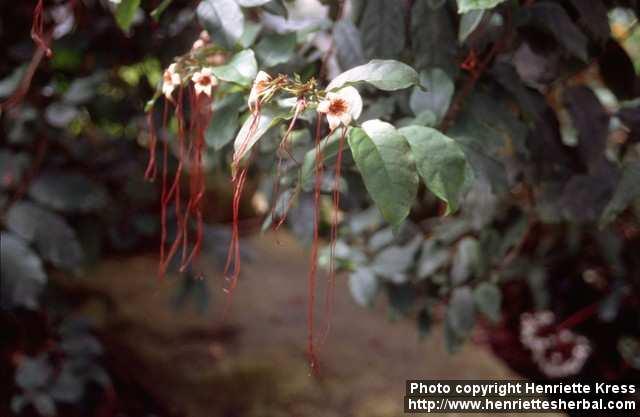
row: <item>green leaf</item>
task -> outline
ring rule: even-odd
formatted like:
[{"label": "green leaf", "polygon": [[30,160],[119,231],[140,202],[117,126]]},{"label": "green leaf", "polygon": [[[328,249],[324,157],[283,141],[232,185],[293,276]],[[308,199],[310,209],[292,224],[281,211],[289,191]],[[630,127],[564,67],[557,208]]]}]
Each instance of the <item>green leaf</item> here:
[{"label": "green leaf", "polygon": [[243,34],[245,21],[244,16],[238,4],[233,0],[202,0],[198,5],[196,13],[201,23],[209,33],[214,42],[226,48],[231,49]]},{"label": "green leaf", "polygon": [[378,292],[379,286],[378,280],[375,275],[369,268],[361,267],[349,275],[348,284],[352,296],[357,303],[362,306],[371,306]]},{"label": "green leaf", "polygon": [[442,70],[438,68],[434,68],[430,70],[421,71],[420,76],[420,85],[425,88],[415,87],[410,98],[410,107],[416,117],[428,110],[432,112],[436,115],[438,121],[442,119],[446,113],[450,105],[455,89],[454,84],[450,77]]},{"label": "green leaf", "polygon": [[102,74],[98,73],[90,76],[89,77],[77,78],[73,81],[63,96],[64,101],[71,104],[83,104],[91,100],[96,94],[98,86],[104,79]]},{"label": "green leaf", "polygon": [[398,124],[399,127],[404,127],[413,125],[433,127],[437,125],[437,117],[431,110],[427,110],[422,112],[412,119],[409,118],[399,121]]},{"label": "green leaf", "polygon": [[27,64],[15,68],[11,74],[4,78],[0,80],[0,98],[5,98],[11,96],[18,87],[27,69]]},{"label": "green leaf", "polygon": [[261,24],[249,21],[246,21],[244,30],[242,35],[239,40],[239,44],[244,48],[248,48],[254,44],[257,37],[262,29],[262,25]]},{"label": "green leaf", "polygon": [[386,287],[386,293],[388,298],[391,317],[393,320],[399,316],[406,316],[411,310],[416,300],[416,292],[414,287],[407,283],[402,285],[395,285],[391,284]]},{"label": "green leaf", "polygon": [[469,335],[475,324],[475,313],[474,300],[471,289],[467,286],[464,286],[454,289],[448,305],[446,316],[446,320],[455,334],[463,339]]},{"label": "green leaf", "polygon": [[437,67],[442,69],[454,78],[458,71],[456,34],[454,30],[455,25],[449,12],[444,4],[432,6],[428,0],[418,0],[414,5],[411,15],[411,44],[413,55],[415,59],[414,66],[418,69],[427,69]]},{"label": "green leaf", "polygon": [[81,400],[84,394],[84,389],[85,379],[81,376],[77,375],[70,363],[66,363],[57,376],[49,391],[49,393],[53,399],[60,402],[73,403]]},{"label": "green leaf", "polygon": [[505,232],[503,232],[500,244],[498,248],[496,248],[496,252],[492,252],[491,255],[495,256],[496,255],[500,257],[506,256],[509,251],[510,250],[518,245],[529,229],[529,222],[526,216],[523,215],[507,228]]},{"label": "green leaf", "polygon": [[37,392],[31,399],[31,403],[37,411],[39,415],[47,417],[56,415],[56,407],[55,403],[53,399],[49,394],[42,392]]},{"label": "green leaf", "polygon": [[481,249],[479,243],[475,238],[467,236],[458,243],[456,248],[456,252],[452,261],[451,274],[451,281],[453,285],[459,285],[465,282],[479,270],[481,259]]},{"label": "green leaf", "polygon": [[55,127],[61,128],[65,128],[81,113],[76,106],[61,102],[56,101],[47,106],[45,112],[45,118],[48,123]]},{"label": "green leaf", "polygon": [[573,54],[584,62],[588,62],[588,38],[584,34],[574,23],[563,7],[559,4],[547,2],[539,2],[522,10],[528,18],[528,23],[553,35],[560,44],[569,52]]},{"label": "green leaf", "polygon": [[414,164],[409,155],[410,150],[406,140],[392,125],[378,120],[369,120],[362,125],[362,129],[358,128],[351,129],[348,140],[355,162],[362,176],[366,189],[386,220],[395,228],[406,218],[416,198],[418,183],[418,179]]},{"label": "green leaf", "polygon": [[336,23],[333,28],[333,38],[335,43],[336,55],[341,68],[347,70],[365,63],[364,53],[362,43],[361,34],[357,27],[349,20],[343,19]]},{"label": "green leaf", "polygon": [[89,212],[101,209],[106,206],[108,200],[108,196],[107,192],[103,186],[79,174],[69,173],[58,173],[44,172],[31,183],[28,193],[30,197],[36,201],[55,210],[66,212]]},{"label": "green leaf", "polygon": [[362,34],[362,42],[365,56],[369,58],[394,58],[398,57],[404,48],[405,42],[405,10],[402,1],[374,0],[367,0],[360,23],[360,30]]},{"label": "green leaf", "polygon": [[468,12],[474,10],[483,10],[493,8],[506,0],[457,0],[458,6],[458,11],[460,14]]},{"label": "green leaf", "polygon": [[502,294],[499,288],[495,284],[488,282],[484,282],[475,287],[473,294],[476,308],[483,314],[496,324],[500,319],[502,298]]},{"label": "green leaf", "polygon": [[506,191],[509,185],[505,167],[505,163],[516,162],[513,156],[516,152],[522,155],[527,155],[528,149],[525,144],[527,132],[527,127],[510,111],[506,102],[482,93],[474,93],[468,100],[465,106],[465,110],[459,116],[454,126],[448,131],[448,135],[460,145],[473,169],[476,178],[485,180],[490,184],[494,194],[498,195]]},{"label": "green leaf", "polygon": [[611,200],[607,205],[604,210],[600,220],[601,226],[605,226],[611,222],[631,204],[635,200],[640,198],[640,162],[628,163],[623,169],[621,178],[618,184]]},{"label": "green leaf", "polygon": [[288,62],[294,54],[295,50],[297,37],[295,33],[291,32],[292,33],[280,34],[271,34],[267,36],[264,36],[256,46],[256,52],[261,61],[262,65],[267,68],[280,64]]},{"label": "green leaf", "polygon": [[485,10],[472,10],[468,12],[463,14],[460,20],[460,24],[458,34],[458,40],[460,44],[463,44],[466,40],[478,27],[481,22],[482,22],[485,15]]},{"label": "green leaf", "polygon": [[208,145],[212,147],[217,152],[234,139],[238,127],[239,111],[238,111],[244,102],[244,96],[238,93],[228,95],[221,99],[215,101],[213,109],[213,116],[205,134],[205,139]]},{"label": "green leaf", "polygon": [[16,385],[26,391],[36,391],[44,389],[47,386],[54,375],[54,370],[51,365],[46,354],[41,354],[35,357],[25,356],[20,362],[15,374],[15,379]]},{"label": "green leaf", "polygon": [[454,212],[458,209],[459,203],[464,193],[470,185],[473,179],[473,172],[465,154],[456,142],[433,128],[421,126],[408,126],[399,130],[409,143],[419,173],[428,188],[439,198],[447,203],[447,214]]},{"label": "green leaf", "polygon": [[328,85],[327,90],[336,90],[346,85],[365,82],[381,90],[388,91],[392,91],[407,88],[413,85],[419,85],[419,78],[417,72],[409,66],[401,62],[393,60],[373,60],[368,63],[351,69],[339,75]]},{"label": "green leaf", "polygon": [[424,241],[422,248],[420,257],[417,264],[417,278],[421,280],[430,277],[441,268],[446,265],[450,258],[449,250],[446,248],[441,246],[436,239],[429,239]]},{"label": "green leaf", "polygon": [[235,83],[245,87],[250,87],[254,80],[258,71],[258,67],[254,52],[248,49],[235,54],[226,65],[212,68],[215,76],[222,80]]},{"label": "green leaf", "polygon": [[8,229],[26,241],[35,243],[40,255],[57,267],[70,269],[79,266],[83,259],[83,252],[74,232],[63,217],[27,201],[22,201],[13,204],[7,214],[6,224]]},{"label": "green leaf", "polygon": [[444,332],[445,346],[447,351],[451,354],[458,352],[463,344],[465,340],[465,338],[458,335],[453,328],[450,320],[448,319],[449,315],[447,315],[443,328]]},{"label": "green leaf", "polygon": [[130,28],[132,24],[136,14],[140,6],[141,0],[122,0],[118,5],[115,12],[115,17],[117,23],[124,32],[129,32]]},{"label": "green leaf", "polygon": [[2,278],[2,290],[0,294],[0,305],[4,308],[21,307],[36,309],[39,305],[38,299],[47,281],[47,276],[43,269],[41,260],[27,245],[25,241],[12,233],[0,232],[0,270]]},{"label": "green leaf", "polygon": [[409,277],[406,273],[414,263],[415,256],[422,243],[422,236],[416,236],[410,243],[404,246],[391,246],[384,249],[378,253],[371,263],[371,269],[378,275],[395,284],[402,284],[408,281]]}]

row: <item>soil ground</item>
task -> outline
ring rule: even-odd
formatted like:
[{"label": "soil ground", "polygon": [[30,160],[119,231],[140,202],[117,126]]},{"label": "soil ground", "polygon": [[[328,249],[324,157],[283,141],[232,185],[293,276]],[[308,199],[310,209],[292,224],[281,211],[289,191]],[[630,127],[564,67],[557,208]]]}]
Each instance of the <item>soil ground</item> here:
[{"label": "soil ground", "polygon": [[338,279],[330,334],[320,350],[320,376],[310,376],[306,355],[306,307],[308,255],[289,235],[268,235],[250,239],[252,260],[244,263],[242,277],[234,293],[232,307],[228,317],[223,323],[219,317],[225,298],[222,290],[224,282],[217,266],[204,260],[200,264],[211,299],[210,308],[199,313],[192,303],[176,309],[175,301],[180,281],[173,276],[161,281],[155,278],[157,259],[154,255],[106,261],[87,273],[87,277],[71,284],[74,290],[87,291],[94,295],[81,309],[96,318],[109,353],[114,351],[112,359],[155,400],[176,414],[191,417],[239,416],[282,417],[296,416],[303,417],[393,417],[402,415],[406,379],[508,379],[516,377],[483,347],[469,342],[459,354],[450,355],[445,351],[441,330],[437,325],[428,337],[419,342],[414,322],[409,320],[389,321],[384,304],[372,309],[365,309],[353,303],[343,276]]}]

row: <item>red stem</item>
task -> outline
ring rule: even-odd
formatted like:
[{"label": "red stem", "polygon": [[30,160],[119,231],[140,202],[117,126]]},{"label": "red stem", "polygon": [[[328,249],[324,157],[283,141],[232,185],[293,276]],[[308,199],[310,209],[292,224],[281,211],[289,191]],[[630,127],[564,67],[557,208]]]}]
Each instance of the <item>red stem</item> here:
[{"label": "red stem", "polygon": [[340,206],[340,186],[342,159],[345,139],[347,131],[347,127],[345,126],[340,137],[339,142],[335,170],[335,176],[332,194],[333,200],[333,212],[330,239],[330,256],[329,273],[327,285],[325,304],[325,331],[323,337],[323,344],[326,339],[330,331],[331,318],[333,313],[336,274],[335,263],[335,254],[338,235],[339,208]]},{"label": "red stem", "polygon": [[599,304],[598,302],[595,302],[579,310],[570,316],[562,322],[556,326],[556,330],[571,329],[580,324],[581,324],[590,318],[597,312]]},{"label": "red stem", "polygon": [[314,318],[315,296],[317,267],[319,238],[320,204],[321,187],[323,178],[323,161],[320,144],[321,140],[321,113],[317,113],[317,121],[315,143],[316,148],[315,169],[314,209],[314,225],[309,274],[308,283],[308,308],[307,315],[308,337],[308,345],[307,350],[309,362],[312,372],[318,373],[318,363],[315,350],[314,331]]}]

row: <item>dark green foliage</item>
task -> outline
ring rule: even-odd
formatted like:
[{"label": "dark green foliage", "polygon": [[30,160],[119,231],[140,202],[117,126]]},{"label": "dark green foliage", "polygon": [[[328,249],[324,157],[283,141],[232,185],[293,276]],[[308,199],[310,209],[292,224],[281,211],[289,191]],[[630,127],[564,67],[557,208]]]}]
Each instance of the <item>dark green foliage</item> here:
[{"label": "dark green foliage", "polygon": [[[159,177],[154,184],[143,181],[150,137],[145,127],[144,102],[157,132],[156,160],[161,161],[163,144],[169,143],[169,179],[176,170],[176,123],[171,106],[163,126],[163,100],[157,90],[164,70],[175,57],[189,52],[202,27],[212,36],[211,65],[220,83],[213,97],[211,123],[205,129],[207,183],[225,184],[233,149],[252,165],[248,180],[274,205],[275,220],[289,212],[288,225],[304,240],[310,240],[317,154],[313,142],[317,119],[313,102],[297,117],[287,148],[278,147],[293,117],[292,102],[279,98],[263,105],[257,123],[247,109],[247,96],[258,70],[285,74],[303,84],[314,76],[319,97],[347,86],[357,87],[364,101],[363,113],[347,130],[319,128],[324,176],[320,179],[321,232],[332,222],[330,193],[336,183],[341,193],[340,229],[336,265],[348,274],[349,288],[358,304],[371,306],[385,294],[392,317],[408,316],[416,319],[421,335],[441,323],[447,349],[457,351],[478,325],[493,326],[516,341],[520,314],[529,310],[551,309],[559,322],[593,304],[595,313],[576,327],[597,350],[616,359],[594,355],[594,369],[621,376],[625,367],[609,365],[620,360],[637,370],[639,353],[637,316],[640,195],[640,123],[638,58],[609,26],[609,14],[616,5],[637,6],[636,2],[554,0],[530,2],[479,0],[352,1],[349,16],[337,1],[327,0],[328,18],[312,22],[290,20],[284,1],[227,0],[145,2],[124,0],[117,6],[96,1],[75,17],[78,21],[54,42],[55,57],[39,67],[24,98],[1,113],[0,190],[3,309],[55,309],[42,303],[52,269],[82,276],[84,266],[110,255],[156,248],[159,238]],[[48,353],[27,358],[14,378],[21,391],[38,393],[14,397],[15,410],[31,405],[42,415],[53,415],[59,403],[81,403],[89,383],[108,384],[108,378],[97,365],[101,345],[85,329],[74,336],[62,335],[59,346],[69,357],[54,374]],[[27,33],[31,10],[1,8],[3,21],[0,70],[0,99],[5,100],[17,91],[34,49]],[[178,307],[194,301],[199,310],[205,310],[210,296],[191,270],[173,300]],[[341,134],[346,133],[340,182],[334,178]],[[215,190],[213,201],[226,221],[223,196],[230,190]],[[214,235],[215,244],[226,246],[228,235]],[[237,145],[255,128],[245,149]],[[280,194],[269,195],[276,180]],[[185,115],[193,111],[191,103],[185,103]]]}]

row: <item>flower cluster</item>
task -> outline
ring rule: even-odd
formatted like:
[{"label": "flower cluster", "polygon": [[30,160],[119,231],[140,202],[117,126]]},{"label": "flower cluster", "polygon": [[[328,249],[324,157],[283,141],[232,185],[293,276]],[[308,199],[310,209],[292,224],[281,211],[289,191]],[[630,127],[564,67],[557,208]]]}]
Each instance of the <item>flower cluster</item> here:
[{"label": "flower cluster", "polygon": [[[250,112],[255,116],[259,114],[263,104],[271,101],[279,93],[286,93],[290,98],[294,115],[294,121],[306,108],[315,108],[319,114],[325,115],[331,132],[341,126],[347,127],[359,118],[362,112],[363,104],[362,99],[357,89],[349,86],[337,90],[327,91],[317,89],[315,78],[303,83],[297,75],[292,79],[284,75],[273,76],[263,71],[258,71],[250,90],[247,104]],[[218,85],[219,81],[215,74],[215,69],[209,65],[217,63],[217,59],[221,58],[207,31],[202,31],[197,39],[193,44],[190,52],[176,59],[163,73],[161,91],[163,96],[172,103],[175,90],[191,82],[197,97],[203,95],[211,97],[213,93],[213,88]]]},{"label": "flower cluster", "polygon": [[[204,94],[210,98],[212,93],[212,88],[218,85],[218,80],[213,73],[213,69],[210,67],[205,67],[193,73],[191,80],[194,84],[194,89],[197,96]],[[177,64],[173,63],[165,70],[163,75],[162,92],[165,97],[169,100],[173,100],[173,93],[176,88],[177,87],[181,86],[183,78],[177,70]]]},{"label": "flower cluster", "polygon": [[534,312],[521,315],[520,342],[531,351],[533,360],[541,371],[550,378],[559,378],[577,374],[581,370],[591,353],[591,346],[586,338],[566,329],[558,329],[554,326],[555,316],[551,311]]},{"label": "flower cluster", "polygon": [[[300,84],[289,81],[285,76],[272,77],[264,71],[260,71],[254,81],[248,99],[248,107],[253,114],[257,113],[263,103],[267,102],[280,90],[293,94],[297,96],[294,106],[294,110],[298,110],[301,102],[306,104],[315,102],[317,112],[325,114],[331,131],[341,126],[348,126],[361,116],[363,104],[362,99],[357,89],[350,86],[334,91],[326,92],[316,91],[306,84]],[[314,93],[311,97],[304,97],[310,91]],[[313,79],[311,84],[316,83]]]}]

